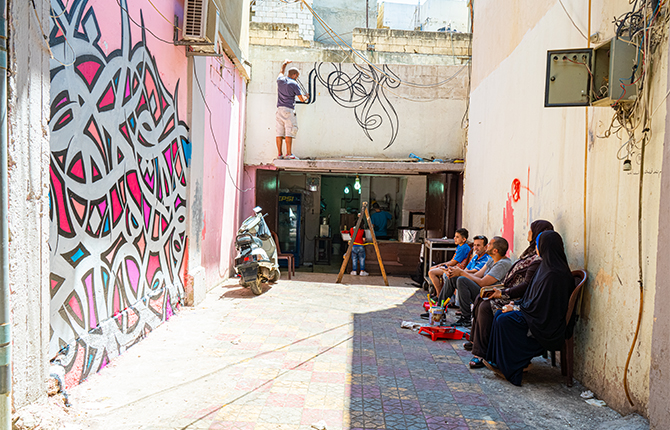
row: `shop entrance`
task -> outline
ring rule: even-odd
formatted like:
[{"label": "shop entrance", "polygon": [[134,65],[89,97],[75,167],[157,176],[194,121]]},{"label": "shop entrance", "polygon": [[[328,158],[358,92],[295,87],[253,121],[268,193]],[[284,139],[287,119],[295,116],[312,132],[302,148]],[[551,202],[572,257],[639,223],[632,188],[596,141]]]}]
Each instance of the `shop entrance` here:
[{"label": "shop entrance", "polygon": [[[380,251],[387,273],[392,276],[411,275],[416,271],[421,251],[421,238],[451,236],[455,230],[460,210],[460,173],[451,173],[404,175],[383,175],[311,172],[307,173],[284,171],[265,171],[262,177],[257,175],[257,180],[265,180],[268,184],[257,182],[257,201],[261,198],[268,207],[266,220],[277,234],[281,252],[294,254],[297,270],[337,274],[348,245],[341,232],[354,227],[363,202],[369,202],[371,216],[376,212],[371,208],[374,203],[378,203],[380,212],[388,214],[380,218],[386,221],[386,235],[378,234]],[[372,275],[381,274],[373,246],[366,248],[366,270]]]}]

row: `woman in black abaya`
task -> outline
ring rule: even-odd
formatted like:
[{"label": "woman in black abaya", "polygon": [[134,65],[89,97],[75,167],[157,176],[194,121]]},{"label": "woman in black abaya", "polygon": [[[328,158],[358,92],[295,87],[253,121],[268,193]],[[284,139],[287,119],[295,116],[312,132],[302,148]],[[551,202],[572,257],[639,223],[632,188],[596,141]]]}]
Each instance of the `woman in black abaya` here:
[{"label": "woman in black abaya", "polygon": [[561,236],[553,231],[545,231],[539,236],[537,249],[542,261],[531,283],[520,302],[508,305],[496,313],[485,364],[489,367],[494,362],[506,379],[515,385],[521,385],[523,369],[528,365],[533,357],[541,355],[545,350],[560,350],[565,339],[567,309],[570,296],[575,287],[575,282],[568,265]]},{"label": "woman in black abaya", "polygon": [[529,245],[505,276],[502,289],[495,289],[493,296],[489,299],[476,298],[472,311],[473,321],[471,332],[471,344],[474,357],[468,365],[472,368],[480,368],[484,366],[483,361],[486,354],[495,313],[513,300],[520,299],[525,293],[541,263],[541,259],[536,251],[536,239],[544,231],[554,230],[553,225],[547,220],[536,220],[531,224],[528,236]]}]

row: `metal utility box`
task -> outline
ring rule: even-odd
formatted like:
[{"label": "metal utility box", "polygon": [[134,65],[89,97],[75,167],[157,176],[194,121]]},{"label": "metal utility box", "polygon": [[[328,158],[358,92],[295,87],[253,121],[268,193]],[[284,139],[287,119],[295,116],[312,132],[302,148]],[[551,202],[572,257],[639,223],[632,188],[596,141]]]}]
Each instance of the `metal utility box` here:
[{"label": "metal utility box", "polygon": [[593,49],[554,50],[547,53],[547,66],[545,96],[545,107],[586,106],[610,106],[617,103],[634,101],[637,97],[637,89],[635,83],[639,75],[638,65],[639,61],[637,46],[623,38],[614,38]]}]

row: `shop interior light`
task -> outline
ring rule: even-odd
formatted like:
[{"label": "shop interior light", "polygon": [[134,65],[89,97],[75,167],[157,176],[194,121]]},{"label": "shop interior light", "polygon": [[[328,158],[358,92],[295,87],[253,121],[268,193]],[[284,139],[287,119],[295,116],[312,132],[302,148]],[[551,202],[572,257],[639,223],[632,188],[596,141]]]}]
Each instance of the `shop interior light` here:
[{"label": "shop interior light", "polygon": [[360,194],[361,185],[359,176],[357,174],[355,181],[354,188],[359,191]]},{"label": "shop interior light", "polygon": [[349,185],[347,185],[346,187],[345,185],[344,192],[345,194],[349,194],[351,190],[350,189]]}]

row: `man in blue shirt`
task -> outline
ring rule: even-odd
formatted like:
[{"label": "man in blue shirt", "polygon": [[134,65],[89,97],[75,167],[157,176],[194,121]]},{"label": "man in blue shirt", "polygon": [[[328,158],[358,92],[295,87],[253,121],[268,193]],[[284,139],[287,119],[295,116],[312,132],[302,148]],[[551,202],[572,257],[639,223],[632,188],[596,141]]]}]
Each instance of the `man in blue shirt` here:
[{"label": "man in blue shirt", "polygon": [[[439,296],[442,289],[442,278],[444,270],[456,265],[460,264],[464,267],[467,262],[467,258],[470,256],[471,249],[467,242],[469,233],[467,229],[461,228],[455,231],[454,241],[457,246],[456,252],[451,260],[447,262],[433,266],[429,271],[428,275],[435,288],[437,297]],[[446,297],[450,297],[453,292],[452,293]]]},{"label": "man in blue shirt", "polygon": [[[295,137],[298,129],[295,111],[295,96],[304,103],[309,98],[309,94],[303,95],[299,85],[296,80],[300,74],[298,69],[294,67],[289,68],[287,75],[285,75],[286,66],[292,61],[286,59],[281,67],[281,71],[277,79],[278,95],[276,119],[276,141],[278,153],[278,158],[298,159],[292,152],[292,141]],[[284,157],[282,150],[282,140],[286,140],[286,157]]]},{"label": "man in blue shirt", "polygon": [[383,240],[388,238],[387,227],[388,221],[392,219],[392,215],[386,211],[382,211],[379,204],[376,202],[372,204],[373,212],[370,216],[370,218],[374,228],[375,237],[378,239]]},{"label": "man in blue shirt", "polygon": [[[480,269],[484,267],[491,258],[487,251],[488,240],[486,236],[478,235],[473,238],[473,252],[469,262],[464,271],[468,273],[477,273]],[[450,267],[444,270],[443,281],[445,286],[441,291],[438,297],[438,303],[440,303],[453,295],[457,287],[457,281],[458,277],[451,274],[452,268]]]}]

